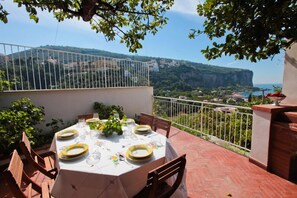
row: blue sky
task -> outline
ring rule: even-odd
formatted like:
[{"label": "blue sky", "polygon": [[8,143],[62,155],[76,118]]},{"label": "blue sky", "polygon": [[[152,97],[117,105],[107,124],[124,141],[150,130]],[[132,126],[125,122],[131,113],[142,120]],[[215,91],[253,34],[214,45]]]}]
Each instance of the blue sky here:
[{"label": "blue sky", "polygon": [[[254,74],[253,82],[256,84],[267,83],[282,83],[283,73],[284,53],[277,55],[271,61],[270,59],[254,63],[247,61],[241,61],[237,60],[232,56],[227,56],[214,60],[210,61],[206,60],[200,50],[212,43],[204,34],[193,40],[189,39],[188,36],[190,29],[201,29],[203,24],[204,19],[195,12],[198,0],[175,0],[175,4],[172,8],[166,15],[169,19],[168,24],[155,35],[148,35],[142,43],[143,48],[139,50],[137,54],[146,56],[172,58],[182,60],[187,60],[200,63],[236,68],[242,68],[252,70]],[[57,45],[70,46],[99,49],[118,53],[131,54],[125,46],[125,44],[120,44],[118,40],[107,42],[102,34],[97,34],[89,28],[89,24],[82,21],[73,20],[69,20],[59,23],[53,17],[51,13],[39,11],[39,24],[29,19],[24,7],[20,8],[15,4],[10,1],[0,1],[3,6],[10,14],[8,17],[9,22],[6,24],[0,22],[0,42],[37,47],[43,45]]]}]

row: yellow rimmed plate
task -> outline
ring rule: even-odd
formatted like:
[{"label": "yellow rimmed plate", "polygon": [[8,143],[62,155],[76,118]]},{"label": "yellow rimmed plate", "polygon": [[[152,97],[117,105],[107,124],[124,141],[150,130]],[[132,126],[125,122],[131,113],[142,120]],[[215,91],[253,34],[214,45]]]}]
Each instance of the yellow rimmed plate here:
[{"label": "yellow rimmed plate", "polygon": [[57,136],[58,139],[64,139],[62,140],[69,139],[70,139],[78,135],[78,131],[74,129],[68,129],[64,130],[58,133]]},{"label": "yellow rimmed plate", "polygon": [[86,122],[88,124],[100,121],[100,119],[98,118],[89,118],[91,119],[87,119]]},{"label": "yellow rimmed plate", "polygon": [[134,124],[135,123],[134,119],[131,118],[127,118],[127,120],[121,120],[121,123],[124,124]]},{"label": "yellow rimmed plate", "polygon": [[81,143],[77,143],[79,144],[74,144],[66,147],[66,148],[61,151],[62,155],[67,157],[70,158],[74,157],[79,156],[87,152],[89,147],[87,144]]},{"label": "yellow rimmed plate", "polygon": [[126,155],[125,156],[128,161],[134,163],[143,163],[147,162],[151,160],[153,155],[151,155],[145,158],[140,159],[134,158],[130,156],[126,153]]},{"label": "yellow rimmed plate", "polygon": [[61,151],[58,155],[59,159],[67,161],[74,160],[82,157],[86,155],[88,152],[83,153],[80,155],[72,157],[69,157],[62,154],[62,153]]},{"label": "yellow rimmed plate", "polygon": [[151,132],[151,127],[148,125],[137,125],[139,126],[135,126],[134,131],[135,133],[140,134],[146,134]]},{"label": "yellow rimmed plate", "polygon": [[147,145],[143,144],[138,144],[140,145],[134,145],[128,148],[127,153],[128,157],[130,157],[132,159],[144,159],[149,157],[152,156],[153,152],[153,148]]}]

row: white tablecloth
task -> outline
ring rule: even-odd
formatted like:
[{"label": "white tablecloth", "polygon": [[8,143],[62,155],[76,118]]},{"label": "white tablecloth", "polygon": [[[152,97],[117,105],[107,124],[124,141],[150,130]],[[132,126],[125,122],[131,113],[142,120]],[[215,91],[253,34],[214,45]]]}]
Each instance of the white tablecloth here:
[{"label": "white tablecloth", "polygon": [[[145,136],[132,133],[127,131],[121,136],[114,134],[110,137],[105,137],[89,130],[88,127],[80,127],[74,125],[68,128],[73,128],[79,131],[79,137],[73,139],[60,141],[54,138],[50,149],[58,153],[66,146],[73,144],[77,142],[85,143],[89,145],[89,153],[84,157],[71,161],[66,161],[58,160],[57,165],[59,172],[51,192],[54,197],[117,197],[132,197],[140,191],[145,186],[147,178],[147,173],[151,170],[178,156],[165,136],[153,132]],[[154,146],[152,159],[146,162],[138,163],[134,163],[128,160],[122,161],[115,161],[112,156],[117,156],[119,153],[125,155],[126,149],[135,144],[149,144]],[[94,152],[101,152],[101,160],[93,166],[87,163],[88,156]],[[175,193],[175,197],[187,197],[185,181]]]}]

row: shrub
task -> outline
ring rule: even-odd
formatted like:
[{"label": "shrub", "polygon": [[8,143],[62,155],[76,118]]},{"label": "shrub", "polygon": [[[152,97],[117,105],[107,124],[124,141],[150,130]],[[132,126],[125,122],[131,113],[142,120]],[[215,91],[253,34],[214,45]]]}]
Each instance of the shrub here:
[{"label": "shrub", "polygon": [[37,137],[40,132],[40,129],[34,128],[34,126],[44,120],[44,111],[43,107],[35,107],[29,98],[23,98],[19,100],[12,103],[10,109],[0,110],[0,147],[1,153],[7,155],[16,148],[18,148],[18,145],[21,139],[22,132],[25,132],[28,137],[33,145],[37,142]]},{"label": "shrub", "polygon": [[117,111],[119,115],[120,119],[124,116],[123,107],[114,105],[109,106],[102,103],[95,102],[94,105],[94,110],[99,114],[99,118],[102,119],[108,119],[110,115],[113,115],[113,111]]}]

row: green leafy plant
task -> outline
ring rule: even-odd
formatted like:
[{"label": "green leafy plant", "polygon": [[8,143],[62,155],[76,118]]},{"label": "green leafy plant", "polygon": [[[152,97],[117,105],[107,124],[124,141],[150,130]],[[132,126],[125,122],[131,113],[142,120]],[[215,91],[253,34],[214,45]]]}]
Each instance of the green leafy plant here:
[{"label": "green leafy plant", "polygon": [[13,102],[9,108],[4,110],[0,111],[0,149],[2,153],[6,155],[10,153],[14,149],[18,147],[19,142],[21,138],[22,132],[25,132],[33,146],[37,141],[37,137],[40,132],[40,129],[34,128],[34,126],[44,120],[44,111],[43,107],[37,107],[33,104],[29,98],[21,98],[20,100]]},{"label": "green leafy plant", "polygon": [[[240,1],[224,0],[220,1],[206,0],[197,6],[197,11],[199,15],[204,17],[205,19],[202,30],[193,30],[188,37],[193,38],[201,34],[206,34],[211,41],[212,39],[212,45],[206,47],[202,52],[208,60],[219,58],[223,55],[234,55],[236,59],[246,59],[254,62],[272,57],[277,54],[283,49],[289,48],[297,40],[296,33],[297,24],[296,23],[296,12],[297,6],[296,1],[279,1],[275,0],[265,1],[258,0],[244,1]],[[269,9],[269,15],[267,12]]]},{"label": "green leafy plant", "polygon": [[103,123],[102,129],[102,133],[106,136],[108,136],[112,134],[114,133],[112,132],[116,132],[118,135],[122,135],[123,133],[121,126],[120,120],[115,118],[113,117],[115,116],[110,116],[107,122]]},{"label": "green leafy plant", "polygon": [[[140,1],[142,0],[106,1],[80,0],[70,0],[66,1],[58,0],[54,1],[42,0],[14,0],[14,2],[18,4],[18,8],[24,6],[29,15],[29,18],[37,23],[39,20],[38,16],[40,11],[47,11],[53,14],[54,18],[60,22],[69,19],[82,20],[85,22],[89,23],[90,29],[94,30],[97,33],[102,33],[108,41],[115,40],[118,36],[120,39],[120,43],[125,43],[131,52],[136,52],[138,48],[142,48],[141,40],[143,40],[148,33],[156,34],[159,28],[163,27],[167,22],[168,18],[163,15],[173,5],[174,0],[159,1],[153,0]],[[7,23],[9,14],[5,7],[3,7],[0,2],[0,21]]]},{"label": "green leafy plant", "polygon": [[115,117],[111,115],[108,120],[104,123],[101,122],[101,121],[90,123],[89,126],[91,130],[99,130],[103,135],[107,137],[113,134],[114,132],[118,134],[118,135],[122,135],[123,134],[121,122],[120,120],[115,118]]},{"label": "green leafy plant", "polygon": [[65,128],[64,123],[65,122],[61,119],[52,119],[52,120],[51,122],[46,124],[47,127],[51,127],[52,132],[55,133],[60,130],[64,128]]},{"label": "green leafy plant", "polygon": [[0,71],[0,91],[6,90],[14,84],[13,82],[8,82],[10,81],[4,80],[6,79],[5,76],[5,72],[1,70]]},{"label": "green leafy plant", "polygon": [[99,114],[99,118],[102,119],[108,119],[110,115],[113,115],[115,111],[116,112],[118,113],[120,118],[122,118],[124,116],[123,107],[114,105],[111,105],[111,106],[103,104],[104,103],[95,102],[94,105],[94,110]]},{"label": "green leafy plant", "polygon": [[282,91],[282,87],[281,86],[277,86],[273,85],[274,90],[275,94],[277,92],[281,93]]}]

